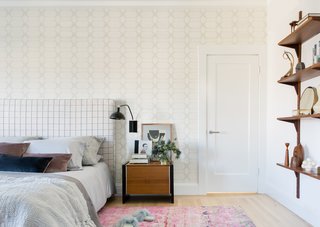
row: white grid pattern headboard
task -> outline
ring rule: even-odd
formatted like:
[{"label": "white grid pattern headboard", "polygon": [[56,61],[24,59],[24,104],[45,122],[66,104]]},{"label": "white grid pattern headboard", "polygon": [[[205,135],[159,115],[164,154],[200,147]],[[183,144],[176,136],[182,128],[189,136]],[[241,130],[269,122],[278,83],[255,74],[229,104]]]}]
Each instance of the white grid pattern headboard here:
[{"label": "white grid pattern headboard", "polygon": [[110,114],[115,110],[115,104],[113,100],[105,99],[5,99],[0,101],[0,136],[30,136],[55,137],[88,136],[95,136],[104,137],[105,141],[100,149],[99,153],[103,155],[105,161],[114,175],[115,168],[114,135],[114,121],[109,119]]}]

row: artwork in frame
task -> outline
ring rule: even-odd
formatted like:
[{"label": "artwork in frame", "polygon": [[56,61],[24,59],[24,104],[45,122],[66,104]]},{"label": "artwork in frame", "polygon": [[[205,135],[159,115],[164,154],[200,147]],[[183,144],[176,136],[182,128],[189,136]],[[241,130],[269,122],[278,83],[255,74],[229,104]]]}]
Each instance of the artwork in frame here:
[{"label": "artwork in frame", "polygon": [[149,156],[153,155],[152,154],[152,143],[151,141],[143,140],[139,140],[139,148],[138,153],[141,154],[147,154]]},{"label": "artwork in frame", "polygon": [[142,124],[142,140],[144,140],[151,141],[153,145],[158,142],[162,140],[166,141],[172,141],[172,124],[166,123],[146,123]]}]

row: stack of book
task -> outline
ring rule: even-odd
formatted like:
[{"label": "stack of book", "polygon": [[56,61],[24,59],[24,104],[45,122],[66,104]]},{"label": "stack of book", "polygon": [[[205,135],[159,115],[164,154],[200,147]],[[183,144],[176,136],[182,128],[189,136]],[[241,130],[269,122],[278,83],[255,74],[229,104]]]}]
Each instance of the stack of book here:
[{"label": "stack of book", "polygon": [[129,162],[131,164],[148,164],[149,162],[149,160],[147,154],[134,154],[133,153],[132,158]]}]

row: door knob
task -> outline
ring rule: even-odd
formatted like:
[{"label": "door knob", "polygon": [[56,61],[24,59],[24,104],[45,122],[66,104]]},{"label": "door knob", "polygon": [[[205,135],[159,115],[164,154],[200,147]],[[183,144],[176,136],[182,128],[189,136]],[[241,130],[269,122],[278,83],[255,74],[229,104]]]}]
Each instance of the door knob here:
[{"label": "door knob", "polygon": [[219,131],[211,131],[210,129],[209,134],[217,134],[221,132]]}]

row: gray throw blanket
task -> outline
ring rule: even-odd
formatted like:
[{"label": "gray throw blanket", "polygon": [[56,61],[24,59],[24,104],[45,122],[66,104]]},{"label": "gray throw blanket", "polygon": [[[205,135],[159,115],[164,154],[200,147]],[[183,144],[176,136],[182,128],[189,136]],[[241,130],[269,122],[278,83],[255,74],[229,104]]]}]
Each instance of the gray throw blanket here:
[{"label": "gray throw blanket", "polygon": [[40,227],[44,226],[48,227],[63,226],[88,227],[101,226],[99,222],[89,197],[87,193],[79,181],[73,178],[51,174],[38,174],[22,173],[0,172],[0,227]]}]

